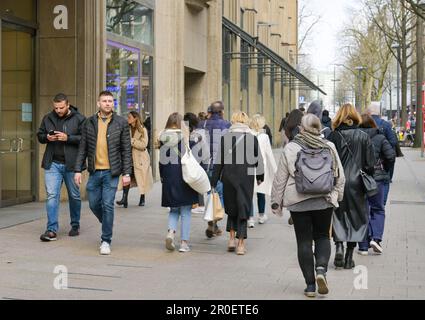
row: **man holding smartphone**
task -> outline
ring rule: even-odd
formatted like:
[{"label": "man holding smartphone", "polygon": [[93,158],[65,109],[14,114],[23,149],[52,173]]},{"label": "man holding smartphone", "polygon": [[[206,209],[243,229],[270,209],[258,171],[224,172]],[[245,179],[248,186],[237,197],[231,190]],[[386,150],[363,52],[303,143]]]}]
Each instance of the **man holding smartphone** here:
[{"label": "man holding smartphone", "polygon": [[120,176],[122,176],[123,187],[129,185],[131,181],[131,175],[133,166],[132,161],[130,130],[127,120],[119,116],[114,113],[114,98],[111,92],[107,91],[100,92],[97,104],[99,111],[85,122],[82,132],[82,136],[75,167],[75,183],[79,186],[82,181],[81,173],[84,169],[84,164],[87,157],[88,161],[88,170],[90,174],[88,182],[86,186],[90,208],[99,221],[102,225],[102,230],[100,252],[101,255],[109,255],[111,251],[110,247],[112,239],[114,216],[114,202]]},{"label": "man holding smartphone", "polygon": [[46,231],[41,235],[40,239],[45,242],[57,240],[57,233],[59,229],[58,219],[61,191],[61,187],[64,181],[68,192],[71,225],[71,229],[68,235],[72,237],[79,235],[80,225],[81,201],[79,188],[74,183],[74,168],[80,142],[82,125],[86,118],[78,112],[78,109],[70,105],[67,96],[61,93],[55,96],[53,100],[53,111],[44,116],[37,134],[40,144],[47,144],[42,162],[42,167],[45,171],[45,185],[47,197],[46,204],[47,215],[48,219]]}]

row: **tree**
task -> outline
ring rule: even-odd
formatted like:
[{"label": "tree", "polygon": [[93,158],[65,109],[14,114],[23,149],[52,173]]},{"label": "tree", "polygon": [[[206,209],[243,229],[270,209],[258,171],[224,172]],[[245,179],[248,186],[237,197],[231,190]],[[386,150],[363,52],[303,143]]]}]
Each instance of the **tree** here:
[{"label": "tree", "polygon": [[382,33],[387,47],[398,62],[401,72],[401,119],[404,124],[407,119],[407,102],[408,76],[409,72],[417,63],[412,61],[414,44],[415,40],[413,32],[416,26],[415,20],[415,16],[409,3],[404,0],[365,0],[365,5],[367,9],[368,16],[379,29]]},{"label": "tree", "polygon": [[308,3],[303,3],[299,9],[298,20],[298,28],[300,32],[299,36],[298,45],[298,52],[301,52],[305,45],[309,40],[314,31],[314,28],[319,24],[322,19],[322,15],[317,15],[310,11],[308,7]]}]

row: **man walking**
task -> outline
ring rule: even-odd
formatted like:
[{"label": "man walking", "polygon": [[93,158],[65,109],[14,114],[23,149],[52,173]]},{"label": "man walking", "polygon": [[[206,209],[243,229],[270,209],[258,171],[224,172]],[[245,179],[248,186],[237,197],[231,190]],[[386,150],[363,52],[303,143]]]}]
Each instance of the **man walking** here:
[{"label": "man walking", "polygon": [[90,176],[86,187],[87,191],[90,208],[99,221],[102,225],[102,232],[101,239],[100,254],[105,255],[109,255],[111,251],[110,247],[112,239],[114,216],[114,202],[120,175],[123,176],[123,186],[129,185],[131,180],[130,176],[132,172],[132,161],[130,131],[127,120],[117,115],[113,112],[114,100],[112,93],[108,91],[104,91],[100,93],[97,104],[99,111],[94,115],[87,119],[83,127],[81,141],[75,168],[75,183],[80,186],[82,179],[81,174],[85,160],[88,158],[88,169]]},{"label": "man walking", "polygon": [[[228,130],[231,126],[230,122],[223,119],[224,117],[224,105],[222,101],[217,101],[212,103],[208,110],[209,115],[208,119],[200,123],[199,128],[206,130],[206,135],[209,140],[210,144],[210,159],[209,161],[210,165],[207,171],[208,176],[212,178],[214,170],[214,164],[217,159],[221,138]],[[222,230],[218,227],[216,222],[208,222],[208,227],[206,230],[206,235],[209,239],[215,235],[222,235]],[[216,188],[216,191],[219,195],[224,208],[223,187],[221,181],[218,181]]]},{"label": "man walking", "polygon": [[81,130],[85,117],[78,112],[77,108],[70,105],[67,96],[61,93],[56,95],[53,100],[53,111],[44,116],[37,134],[38,139],[41,144],[47,144],[42,162],[42,167],[45,171],[45,185],[47,197],[46,206],[48,221],[45,233],[41,235],[40,239],[45,242],[57,240],[57,233],[59,229],[58,218],[62,183],[65,182],[68,193],[71,224],[71,229],[69,233],[71,237],[79,235],[80,224],[81,204],[80,192],[78,188],[74,183],[74,168],[81,136]]},{"label": "man walking", "polygon": [[[381,109],[380,102],[376,101],[373,101],[368,109],[368,112],[374,120],[378,128],[382,132],[395,151],[397,143],[397,139],[395,134],[392,130],[392,125],[386,121],[381,118]],[[386,205],[389,193],[390,188],[390,184],[392,181],[395,165],[395,161],[389,165],[390,181],[384,183],[384,205]]]}]

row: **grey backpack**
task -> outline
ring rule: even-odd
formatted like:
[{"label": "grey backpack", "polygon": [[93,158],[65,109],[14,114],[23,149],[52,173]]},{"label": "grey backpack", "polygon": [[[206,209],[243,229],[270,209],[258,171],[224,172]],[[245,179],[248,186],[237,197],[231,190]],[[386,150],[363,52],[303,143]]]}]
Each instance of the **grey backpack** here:
[{"label": "grey backpack", "polygon": [[314,195],[321,194],[325,195],[330,193],[333,188],[335,179],[333,171],[333,161],[329,149],[309,149],[301,145],[302,149],[298,153],[295,165],[295,183],[297,192],[303,194],[312,194]]}]

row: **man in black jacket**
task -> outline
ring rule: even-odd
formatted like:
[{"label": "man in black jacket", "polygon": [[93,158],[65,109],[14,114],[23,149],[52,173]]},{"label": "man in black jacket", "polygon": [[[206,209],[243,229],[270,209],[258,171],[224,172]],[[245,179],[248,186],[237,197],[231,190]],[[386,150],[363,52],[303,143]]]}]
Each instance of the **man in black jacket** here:
[{"label": "man in black jacket", "polygon": [[61,189],[62,183],[65,182],[68,193],[71,223],[72,228],[69,233],[69,236],[78,236],[80,225],[81,201],[79,188],[74,183],[74,167],[80,141],[81,137],[81,127],[86,118],[79,113],[77,109],[69,104],[67,96],[63,94],[57,94],[53,100],[53,111],[47,114],[43,119],[37,134],[39,142],[47,145],[42,162],[42,166],[45,170],[45,185],[47,196],[46,207],[48,219],[47,228],[45,233],[41,235],[40,239],[45,242],[57,240],[57,233],[59,228],[58,217]]},{"label": "man in black jacket", "polygon": [[130,176],[132,172],[132,164],[131,141],[129,128],[127,120],[113,113],[114,103],[114,99],[112,93],[108,91],[104,91],[99,94],[98,104],[99,112],[87,119],[83,126],[81,141],[75,167],[75,183],[80,186],[82,178],[81,174],[85,160],[88,159],[88,169],[90,176],[86,187],[87,191],[90,208],[102,225],[102,230],[100,254],[107,255],[111,254],[110,245],[112,240],[112,236],[114,216],[114,202],[119,180],[119,175],[123,176],[123,186],[129,185],[131,180]]}]

